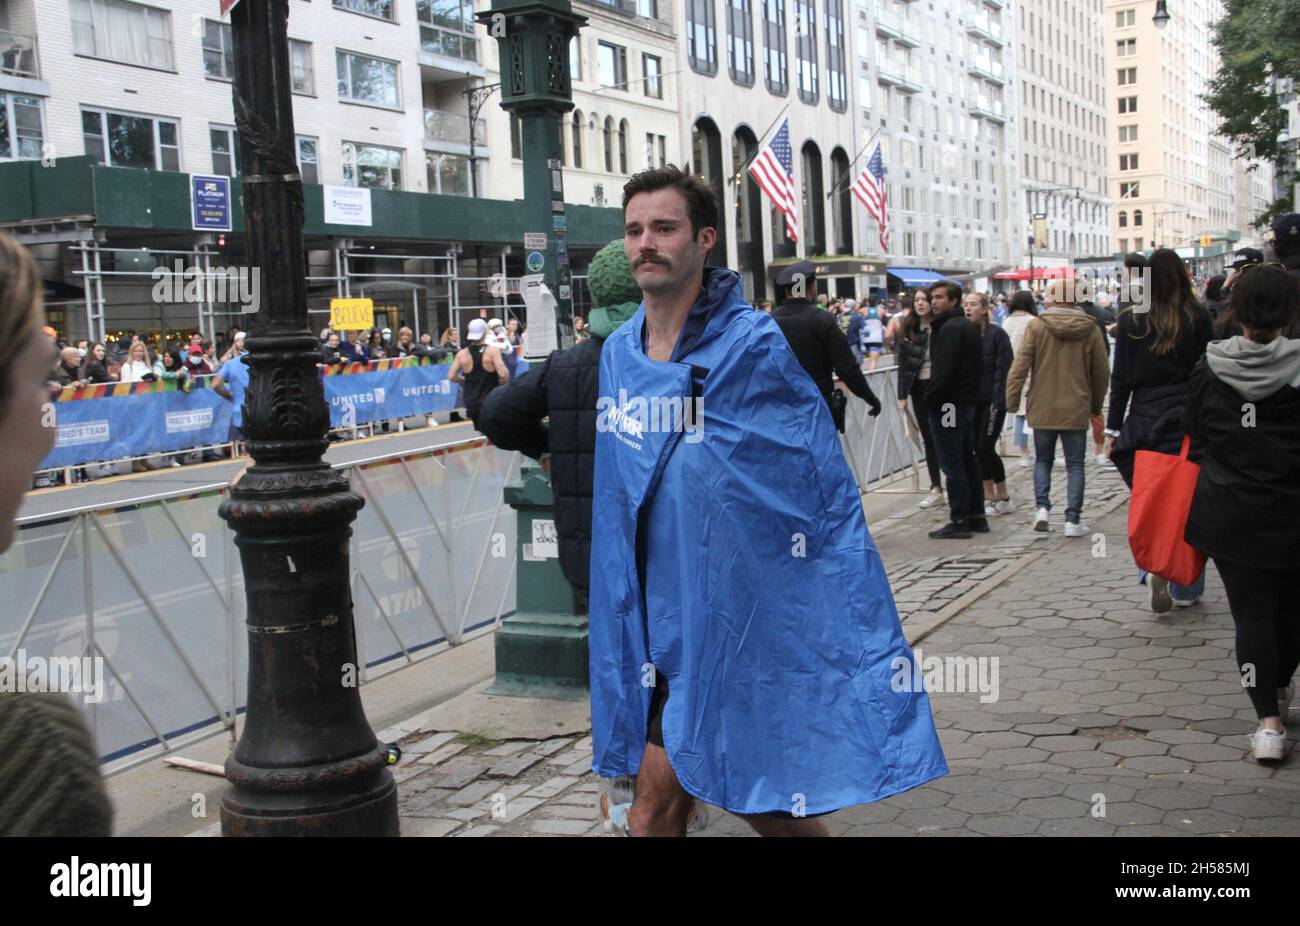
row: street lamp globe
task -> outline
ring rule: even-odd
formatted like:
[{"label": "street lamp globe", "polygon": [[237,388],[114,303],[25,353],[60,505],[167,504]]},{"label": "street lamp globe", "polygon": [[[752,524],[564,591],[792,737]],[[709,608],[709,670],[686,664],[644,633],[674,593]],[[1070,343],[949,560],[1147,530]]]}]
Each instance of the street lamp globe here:
[{"label": "street lamp globe", "polygon": [[1171,18],[1167,8],[1167,0],[1157,0],[1156,7],[1156,11],[1153,17],[1153,23],[1157,29],[1162,29],[1166,28]]}]

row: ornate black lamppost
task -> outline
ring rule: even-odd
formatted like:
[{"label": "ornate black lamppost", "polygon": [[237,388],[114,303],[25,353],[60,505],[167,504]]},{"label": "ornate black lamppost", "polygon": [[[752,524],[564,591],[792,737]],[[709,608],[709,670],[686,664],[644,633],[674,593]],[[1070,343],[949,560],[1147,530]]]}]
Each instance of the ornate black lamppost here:
[{"label": "ornate black lamppost", "polygon": [[235,531],[246,586],[249,653],[248,706],[244,730],[225,768],[231,786],[222,799],[223,835],[398,835],[396,789],[387,765],[387,750],[377,742],[364,714],[355,680],[358,673],[351,595],[348,546],[352,522],[364,502],[323,460],[330,417],[316,364],[322,359],[316,336],[309,330],[302,244],[303,190],[296,163],[287,32],[288,0],[241,0],[231,12],[235,64],[234,107],[239,138],[248,263],[260,271],[263,308],[252,319],[247,345],[250,380],[244,407],[244,429],[253,463],[233,486],[219,513]]}]

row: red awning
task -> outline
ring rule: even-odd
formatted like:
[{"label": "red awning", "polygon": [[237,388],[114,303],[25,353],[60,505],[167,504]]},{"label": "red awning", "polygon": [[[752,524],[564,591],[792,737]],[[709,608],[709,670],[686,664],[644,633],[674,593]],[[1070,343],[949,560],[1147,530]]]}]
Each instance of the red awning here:
[{"label": "red awning", "polygon": [[[1032,280],[1068,278],[1073,278],[1075,274],[1074,269],[1067,267],[1034,267],[1032,273]],[[1018,268],[1014,270],[1002,271],[993,275],[993,279],[1002,280],[1027,281],[1031,279],[1030,270],[1026,268]]]}]

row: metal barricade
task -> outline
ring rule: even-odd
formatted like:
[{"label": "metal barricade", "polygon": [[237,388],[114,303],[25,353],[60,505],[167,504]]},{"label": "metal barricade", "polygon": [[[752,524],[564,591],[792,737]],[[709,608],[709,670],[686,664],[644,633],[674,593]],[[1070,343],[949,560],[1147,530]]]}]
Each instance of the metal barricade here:
[{"label": "metal barricade", "polygon": [[[233,534],[216,513],[227,486],[216,483],[176,493],[136,498],[105,511],[89,506],[21,520],[13,548],[0,559],[0,595],[10,605],[0,616],[0,655],[11,658],[89,657],[101,659],[106,686],[102,701],[85,705],[108,773],[123,771],[165,752],[225,731],[234,736],[236,715],[244,707],[247,670],[242,569],[233,544]],[[360,684],[490,630],[514,609],[515,519],[503,500],[503,485],[517,476],[520,458],[480,438],[340,464],[366,503],[353,527],[352,566]]]}]

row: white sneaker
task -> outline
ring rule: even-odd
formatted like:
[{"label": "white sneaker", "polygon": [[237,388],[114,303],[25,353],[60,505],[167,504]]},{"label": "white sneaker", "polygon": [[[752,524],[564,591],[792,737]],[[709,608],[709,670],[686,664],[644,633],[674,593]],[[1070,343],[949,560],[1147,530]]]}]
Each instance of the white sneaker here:
[{"label": "white sneaker", "polygon": [[1063,467],[1067,464],[1063,456],[1057,456],[1054,461],[1054,466]]},{"label": "white sneaker", "polygon": [[1148,576],[1149,604],[1152,611],[1158,614],[1162,614],[1170,610],[1173,605],[1173,601],[1168,591],[1168,581],[1152,574]]},{"label": "white sneaker", "polygon": [[1067,537],[1078,537],[1089,536],[1090,530],[1087,525],[1081,522],[1075,523],[1067,522],[1064,526],[1064,535]]},{"label": "white sneaker", "polygon": [[933,488],[919,504],[919,508],[927,509],[943,501],[944,496],[941,489]]},{"label": "white sneaker", "polygon": [[1050,528],[1049,510],[1045,508],[1039,508],[1034,519],[1033,528],[1035,532],[1048,532]]},{"label": "white sneaker", "polygon": [[1101,468],[1115,468],[1114,463],[1103,453],[1098,453],[1093,458],[1094,463]]},{"label": "white sneaker", "polygon": [[1001,515],[1008,515],[1012,514],[1017,510],[1013,501],[1008,498],[995,502],[995,506]]},{"label": "white sneaker", "polygon": [[1176,607],[1181,608],[1191,607],[1196,604],[1201,600],[1199,597],[1192,599],[1182,599],[1171,597],[1172,604]]},{"label": "white sneaker", "polygon": [[1277,761],[1283,758],[1286,745],[1286,732],[1284,728],[1281,732],[1265,729],[1258,729],[1250,738],[1254,758],[1258,761]]},{"label": "white sneaker", "polygon": [[1035,459],[1033,454],[1022,454],[1020,458],[1020,467],[1027,468],[1033,466]]}]

